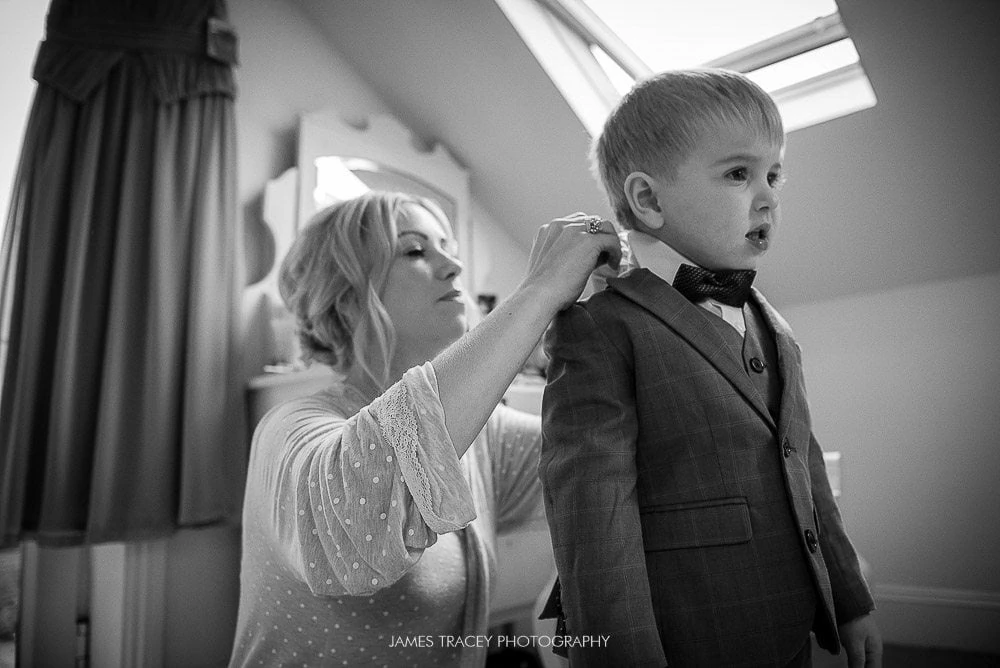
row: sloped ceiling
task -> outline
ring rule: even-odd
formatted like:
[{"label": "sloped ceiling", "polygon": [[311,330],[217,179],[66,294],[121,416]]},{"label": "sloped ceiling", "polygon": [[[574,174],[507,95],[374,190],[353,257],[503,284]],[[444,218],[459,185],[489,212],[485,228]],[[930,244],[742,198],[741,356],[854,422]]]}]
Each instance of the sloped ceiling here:
[{"label": "sloped ceiling", "polygon": [[[786,163],[790,179],[782,198],[783,224],[758,283],[778,307],[1000,270],[1000,196],[993,163],[1000,154],[1000,123],[998,117],[1000,66],[993,47],[1000,25],[1000,2],[989,0],[839,0],[840,9],[878,96],[877,107],[789,134]],[[590,137],[493,0],[295,0],[401,119],[425,142],[441,141],[471,172],[473,197],[527,249],[539,224],[574,210],[608,214],[607,206],[588,170],[587,155]]]}]

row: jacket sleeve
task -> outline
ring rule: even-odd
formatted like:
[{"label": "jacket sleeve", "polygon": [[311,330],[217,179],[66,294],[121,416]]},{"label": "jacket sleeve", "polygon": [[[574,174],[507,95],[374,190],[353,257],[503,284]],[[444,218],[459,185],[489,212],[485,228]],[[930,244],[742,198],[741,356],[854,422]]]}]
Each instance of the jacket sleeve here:
[{"label": "jacket sleeve", "polygon": [[819,526],[819,541],[830,580],[837,625],[843,624],[870,612],[875,609],[874,601],[862,572],[858,555],[847,534],[829,483],[822,451],[814,435],[810,434],[809,465],[813,499]]},{"label": "jacket sleeve", "polygon": [[578,304],[559,314],[545,341],[550,359],[547,385],[543,401],[543,442],[539,468],[545,505],[562,592],[562,604],[568,635],[588,641],[592,646],[569,646],[572,666],[665,666],[666,661],[654,618],[646,569],[636,490],[636,445],[637,423],[634,399],[633,357],[618,347],[626,344],[608,337],[584,305]]}]

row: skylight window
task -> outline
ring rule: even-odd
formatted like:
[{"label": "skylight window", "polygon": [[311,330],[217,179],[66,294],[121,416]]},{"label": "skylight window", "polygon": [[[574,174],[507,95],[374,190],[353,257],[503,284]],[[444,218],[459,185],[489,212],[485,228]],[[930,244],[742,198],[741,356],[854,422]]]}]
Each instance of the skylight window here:
[{"label": "skylight window", "polygon": [[[855,49],[840,18],[835,0],[716,0],[696,3],[652,2],[645,0],[496,0],[590,131],[596,133],[613,104],[636,80],[662,70],[702,66],[722,67],[744,72],[772,94],[780,108],[788,132],[874,106],[876,99]],[[587,92],[585,82],[591,82],[593,90]]]},{"label": "skylight window", "polygon": [[756,0],[752,2],[731,0],[716,0],[697,2],[650,2],[646,0],[583,0],[581,4],[612,30],[654,71],[699,66],[809,23],[814,19],[837,13],[835,0]]}]

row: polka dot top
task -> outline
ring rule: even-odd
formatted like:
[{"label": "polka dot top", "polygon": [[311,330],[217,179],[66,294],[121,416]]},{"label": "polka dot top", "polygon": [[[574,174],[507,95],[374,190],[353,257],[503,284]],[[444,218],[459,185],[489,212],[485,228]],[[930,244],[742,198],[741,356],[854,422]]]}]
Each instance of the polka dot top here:
[{"label": "polka dot top", "polygon": [[402,380],[368,405],[354,389],[343,384],[274,408],[259,422],[252,446],[244,508],[240,607],[231,666],[477,666],[485,663],[485,649],[448,642],[452,638],[486,633],[497,532],[542,514],[537,469],[540,429],[539,418],[500,406],[460,461],[447,433],[431,363],[407,371]]}]

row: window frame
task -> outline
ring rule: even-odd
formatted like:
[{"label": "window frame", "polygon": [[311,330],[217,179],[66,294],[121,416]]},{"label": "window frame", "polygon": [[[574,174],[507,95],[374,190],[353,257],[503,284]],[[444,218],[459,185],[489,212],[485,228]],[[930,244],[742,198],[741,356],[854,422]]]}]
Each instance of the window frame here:
[{"label": "window frame", "polygon": [[[600,50],[633,81],[653,75],[653,70],[581,0],[496,0],[569,104],[593,136],[598,134],[605,118],[620,98],[620,93],[591,50]],[[786,131],[793,131],[875,106],[877,99],[860,61],[816,75],[770,92],[785,117]],[[788,60],[850,37],[839,13],[835,12],[707,62],[703,66],[729,69],[752,75],[754,71]],[[809,101],[825,95],[829,99],[840,101],[840,105],[827,105],[802,113]]]}]

